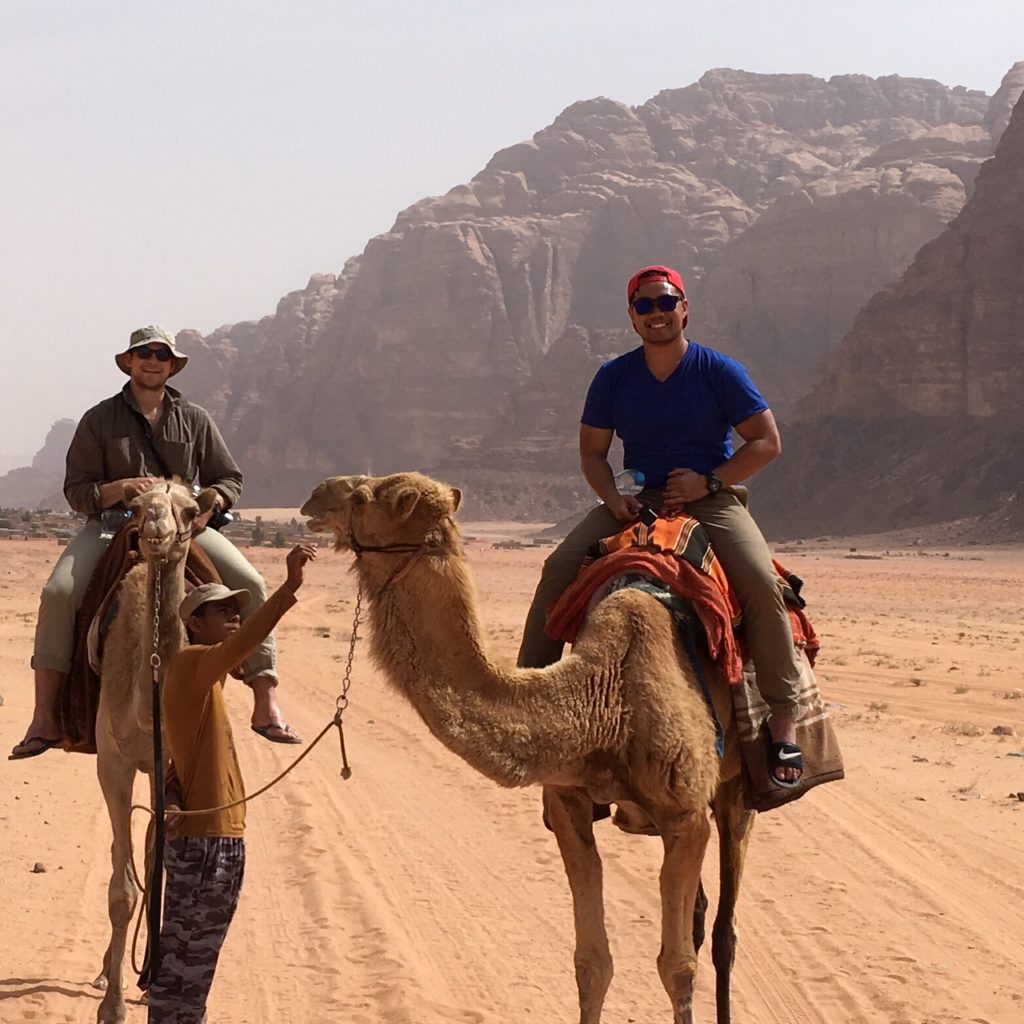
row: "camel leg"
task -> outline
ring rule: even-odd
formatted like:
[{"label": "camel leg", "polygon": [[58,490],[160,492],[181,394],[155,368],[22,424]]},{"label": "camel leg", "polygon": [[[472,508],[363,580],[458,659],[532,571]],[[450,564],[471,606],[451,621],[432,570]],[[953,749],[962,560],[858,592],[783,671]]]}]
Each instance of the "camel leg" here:
[{"label": "camel leg", "polygon": [[108,942],[108,946],[104,954],[101,970],[92,983],[93,987],[102,991],[106,991],[110,969],[110,946]]},{"label": "camel leg", "polygon": [[712,804],[719,835],[720,857],[720,898],[712,934],[712,959],[716,973],[716,1007],[718,1024],[731,1024],[730,982],[736,947],[735,912],[747,848],[756,812],[745,810],[739,777],[721,784]]},{"label": "camel leg", "polygon": [[697,965],[697,957],[694,942],[694,919],[703,858],[711,827],[704,810],[668,818],[663,815],[653,816],[663,837],[665,852],[660,879],[662,903],[662,943],[658,958],[659,974],[672,1003],[674,1024],[694,1024],[692,1005]]},{"label": "camel leg", "polygon": [[613,969],[604,917],[602,878],[602,867],[593,834],[593,803],[586,790],[561,787],[544,787],[544,797],[548,819],[557,839],[573,898],[576,944],[574,959],[580,1010],[580,1024],[600,1024],[603,1003],[612,977]]},{"label": "camel leg", "polygon": [[135,772],[135,768],[110,759],[101,752],[97,759],[98,774],[111,822],[113,838],[111,849],[112,872],[108,890],[108,910],[111,926],[111,939],[104,961],[106,980],[106,991],[97,1013],[97,1024],[123,1024],[126,1018],[122,971],[127,936],[138,896],[129,865],[131,853],[130,810]]}]

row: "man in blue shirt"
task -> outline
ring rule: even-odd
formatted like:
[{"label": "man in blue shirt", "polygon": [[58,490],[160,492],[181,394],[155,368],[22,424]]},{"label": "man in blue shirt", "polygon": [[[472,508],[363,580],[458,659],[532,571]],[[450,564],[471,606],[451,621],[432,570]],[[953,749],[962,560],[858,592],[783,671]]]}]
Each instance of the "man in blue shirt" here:
[{"label": "man in blue shirt", "polygon": [[[643,345],[603,365],[590,385],[581,421],[579,443],[582,472],[602,503],[585,517],[547,559],[526,622],[518,663],[525,667],[542,667],[559,659],[563,645],[543,631],[547,611],[574,579],[588,550],[596,541],[620,531],[645,503],[668,515],[685,511],[702,523],[743,607],[745,628],[760,692],[771,707],[769,762],[776,785],[797,786],[803,769],[795,734],[800,669],[788,616],[765,539],[732,486],[747,480],[780,454],[781,442],[773,414],[740,363],[684,337],[689,311],[681,276],[671,268],[651,265],[634,274],[628,285],[629,317]],[[614,433],[623,441],[625,466],[645,473],[645,491],[639,496],[622,495],[617,490],[608,456]],[[733,429],[744,442],[734,452],[731,439]]]}]

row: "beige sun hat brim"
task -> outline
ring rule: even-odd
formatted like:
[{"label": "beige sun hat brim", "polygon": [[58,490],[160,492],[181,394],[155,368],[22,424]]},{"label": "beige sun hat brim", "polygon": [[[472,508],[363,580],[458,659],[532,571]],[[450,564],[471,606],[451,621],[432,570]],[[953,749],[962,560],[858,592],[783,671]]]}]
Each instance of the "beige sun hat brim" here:
[{"label": "beige sun hat brim", "polygon": [[177,374],[184,368],[188,361],[188,356],[176,349],[173,335],[165,329],[156,325],[150,325],[132,332],[130,343],[126,350],[115,355],[115,363],[124,374],[130,375],[129,353],[136,347],[157,344],[165,345],[171,352],[174,358],[172,367],[169,377]]},{"label": "beige sun hat brim", "polygon": [[183,600],[179,612],[180,618],[184,623],[202,605],[211,601],[222,601],[233,597],[237,598],[240,610],[244,611],[251,602],[251,594],[247,589],[231,590],[222,584],[208,583],[200,586],[191,591]]}]

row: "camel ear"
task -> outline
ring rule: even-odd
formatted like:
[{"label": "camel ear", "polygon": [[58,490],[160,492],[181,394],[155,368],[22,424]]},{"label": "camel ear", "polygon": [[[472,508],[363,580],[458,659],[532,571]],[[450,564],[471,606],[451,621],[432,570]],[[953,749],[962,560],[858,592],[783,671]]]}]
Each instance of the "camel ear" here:
[{"label": "camel ear", "polygon": [[405,488],[396,495],[393,500],[393,505],[397,514],[399,522],[403,522],[411,516],[422,495],[420,491],[414,488]]},{"label": "camel ear", "polygon": [[214,507],[218,494],[215,488],[209,487],[202,490],[196,498],[200,514],[204,514]]},{"label": "camel ear", "polygon": [[456,512],[459,507],[463,496],[462,492],[459,488],[451,487],[452,508],[452,512]]}]

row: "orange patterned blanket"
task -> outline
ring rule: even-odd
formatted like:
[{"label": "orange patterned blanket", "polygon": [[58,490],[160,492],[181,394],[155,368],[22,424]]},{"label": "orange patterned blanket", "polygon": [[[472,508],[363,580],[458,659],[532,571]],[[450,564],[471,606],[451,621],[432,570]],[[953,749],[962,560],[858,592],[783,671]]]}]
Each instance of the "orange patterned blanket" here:
[{"label": "orange patterned blanket", "polygon": [[[552,638],[574,642],[594,596],[613,578],[627,573],[643,573],[655,578],[692,605],[704,629],[710,654],[725,679],[732,684],[740,683],[747,654],[735,631],[742,623],[741,607],[711,546],[708,535],[696,519],[685,515],[667,519],[659,517],[651,527],[639,522],[600,542],[601,556],[587,561],[574,582],[548,611],[546,631]],[[799,592],[803,582],[776,562],[775,567],[786,598],[796,646],[805,652],[811,665],[821,645],[805,612]]]}]

